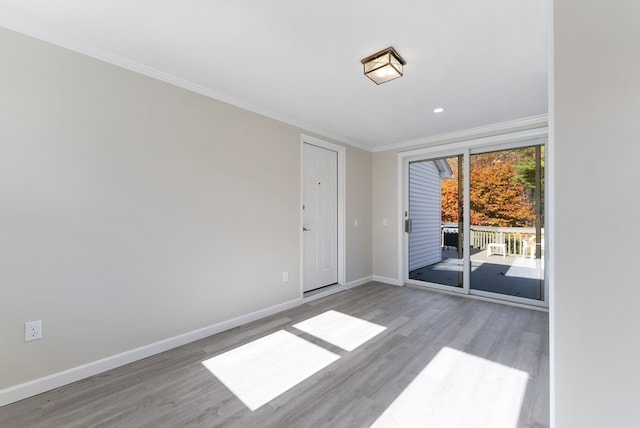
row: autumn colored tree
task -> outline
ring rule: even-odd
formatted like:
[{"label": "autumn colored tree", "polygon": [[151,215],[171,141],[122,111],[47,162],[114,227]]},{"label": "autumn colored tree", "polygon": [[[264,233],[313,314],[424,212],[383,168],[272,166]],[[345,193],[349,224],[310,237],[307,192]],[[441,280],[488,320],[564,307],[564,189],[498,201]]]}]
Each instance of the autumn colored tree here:
[{"label": "autumn colored tree", "polygon": [[525,227],[534,225],[535,216],[533,204],[523,182],[517,179],[517,172],[514,165],[520,160],[516,150],[510,150],[472,155],[471,160],[470,194],[471,208],[471,224],[508,227]]},{"label": "autumn colored tree", "polygon": [[461,204],[462,200],[458,195],[458,175],[457,158],[449,158],[447,161],[453,173],[453,178],[446,178],[441,180],[441,219],[443,223],[457,223],[459,220],[458,216],[459,210],[459,203]]},{"label": "autumn colored tree", "polygon": [[[471,174],[470,178],[471,224],[476,225],[511,227],[533,227],[535,219],[534,205],[532,198],[530,173],[531,167],[530,154],[527,148],[499,151],[472,155],[470,159]],[[442,222],[458,222],[458,183],[457,179],[458,173],[456,157],[448,159],[455,178],[442,180]]]}]

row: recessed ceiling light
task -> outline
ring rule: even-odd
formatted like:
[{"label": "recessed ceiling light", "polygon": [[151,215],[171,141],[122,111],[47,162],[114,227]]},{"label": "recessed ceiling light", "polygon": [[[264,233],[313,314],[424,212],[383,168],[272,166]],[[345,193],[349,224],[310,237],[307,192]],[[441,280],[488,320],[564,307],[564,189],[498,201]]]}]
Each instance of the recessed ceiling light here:
[{"label": "recessed ceiling light", "polygon": [[436,108],[432,111],[435,113],[440,113],[444,111],[444,108],[440,107]]}]

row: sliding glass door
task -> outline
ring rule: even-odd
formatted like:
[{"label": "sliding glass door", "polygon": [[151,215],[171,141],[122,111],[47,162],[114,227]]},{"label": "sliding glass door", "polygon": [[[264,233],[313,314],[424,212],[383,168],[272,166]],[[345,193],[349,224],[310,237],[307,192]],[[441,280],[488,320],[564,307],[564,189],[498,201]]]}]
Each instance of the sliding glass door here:
[{"label": "sliding glass door", "polygon": [[407,283],[541,306],[546,305],[544,273],[544,146],[538,139],[534,143],[517,143],[466,149],[448,154],[432,156],[413,156],[404,163],[406,185],[404,217],[405,279]]},{"label": "sliding glass door", "polygon": [[417,281],[457,288],[463,288],[463,253],[462,236],[463,202],[462,194],[463,184],[462,154],[443,158],[427,159],[409,163],[409,202],[408,209],[405,213],[405,225],[408,236],[409,279]]},{"label": "sliding glass door", "polygon": [[470,154],[470,238],[469,243],[470,265],[470,288],[483,293],[505,295],[537,300],[544,300],[544,284],[543,257],[544,246],[543,183],[544,150],[542,146],[534,146]]}]

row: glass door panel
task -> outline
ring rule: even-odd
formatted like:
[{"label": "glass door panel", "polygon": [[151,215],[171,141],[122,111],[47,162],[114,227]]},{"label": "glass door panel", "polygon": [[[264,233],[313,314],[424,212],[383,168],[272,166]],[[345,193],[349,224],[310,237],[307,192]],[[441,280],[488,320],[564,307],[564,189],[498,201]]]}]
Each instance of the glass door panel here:
[{"label": "glass door panel", "polygon": [[461,288],[463,284],[463,253],[462,249],[463,213],[462,191],[463,187],[462,166],[462,155],[443,158],[429,159],[409,163],[409,207],[405,215],[405,230],[408,234],[408,270],[408,276],[410,280]]},{"label": "glass door panel", "polygon": [[544,146],[525,147],[480,153],[470,155],[470,238],[469,243],[470,265],[470,290],[544,301],[544,223],[543,191],[544,187]]}]

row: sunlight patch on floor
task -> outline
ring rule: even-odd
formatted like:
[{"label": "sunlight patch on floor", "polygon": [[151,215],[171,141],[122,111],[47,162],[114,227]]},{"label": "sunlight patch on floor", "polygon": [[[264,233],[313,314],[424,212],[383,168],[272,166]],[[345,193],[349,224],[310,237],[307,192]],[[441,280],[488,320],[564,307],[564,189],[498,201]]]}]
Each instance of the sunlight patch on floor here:
[{"label": "sunlight patch on floor", "polygon": [[536,267],[536,261],[535,259],[527,258],[516,258],[512,261],[511,266],[515,267],[534,268]]},{"label": "sunlight patch on floor", "polygon": [[386,329],[386,327],[355,317],[337,311],[331,310],[292,326],[293,327],[343,349],[347,351],[352,351]]},{"label": "sunlight patch on floor", "polygon": [[529,376],[528,373],[518,370],[444,346],[439,352],[374,423],[372,427],[433,427],[516,428]]},{"label": "sunlight patch on floor", "polygon": [[255,410],[319,371],[341,357],[286,331],[279,331],[202,362],[202,364],[230,390],[251,410]]}]

